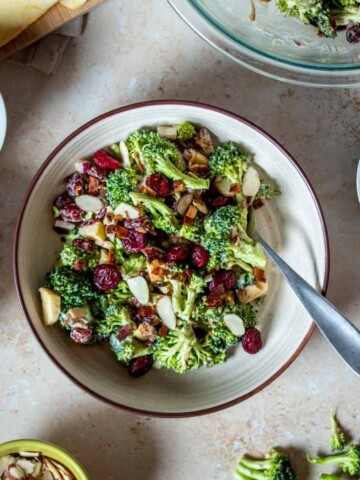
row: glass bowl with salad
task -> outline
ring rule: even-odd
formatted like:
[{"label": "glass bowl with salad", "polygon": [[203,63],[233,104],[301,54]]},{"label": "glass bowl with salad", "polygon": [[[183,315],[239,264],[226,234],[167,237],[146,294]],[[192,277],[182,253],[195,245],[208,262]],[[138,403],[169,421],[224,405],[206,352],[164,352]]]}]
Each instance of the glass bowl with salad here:
[{"label": "glass bowl with salad", "polygon": [[241,64],[257,72],[273,78],[302,85],[340,87],[360,85],[360,0],[172,0],[168,0],[178,13],[200,36],[217,49]]},{"label": "glass bowl with salad", "polygon": [[[241,400],[282,371],[305,343],[314,327],[308,318],[292,323],[300,315],[297,306],[289,303],[291,296],[269,264],[261,247],[248,234],[248,216],[250,208],[255,210],[260,228],[272,242],[282,246],[280,227],[290,210],[308,204],[308,211],[299,223],[300,227],[288,233],[283,253],[291,246],[301,253],[299,267],[310,282],[316,282],[317,272],[323,275],[322,284],[326,285],[327,271],[326,237],[321,215],[311,189],[296,165],[276,143],[260,130],[245,121],[213,107],[177,102],[152,102],[115,111],[87,125],[63,142],[43,166],[34,181],[19,220],[15,250],[15,272],[20,299],[34,332],[52,359],[74,380],[89,392],[117,406],[155,415],[179,415],[203,412]],[[318,255],[314,264],[307,237],[302,238],[303,223],[311,222]],[[291,190],[288,181],[283,192],[284,178],[291,178]],[[287,202],[277,212],[284,194]],[[36,236],[28,236],[36,223]]]}]

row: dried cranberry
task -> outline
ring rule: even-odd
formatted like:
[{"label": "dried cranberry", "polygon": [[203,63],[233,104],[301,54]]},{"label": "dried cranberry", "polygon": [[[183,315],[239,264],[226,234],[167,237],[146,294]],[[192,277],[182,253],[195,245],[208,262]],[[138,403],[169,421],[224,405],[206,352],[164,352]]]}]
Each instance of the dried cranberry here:
[{"label": "dried cranberry", "polygon": [[96,166],[101,168],[102,169],[108,169],[115,170],[120,168],[120,162],[112,157],[104,150],[99,150],[94,154],[93,159]]},{"label": "dried cranberry", "polygon": [[87,174],[88,175],[95,178],[101,182],[104,182],[107,178],[109,174],[109,171],[96,165],[92,165],[88,171],[86,172]]},{"label": "dried cranberry", "polygon": [[142,376],[148,372],[151,369],[153,361],[151,355],[145,355],[136,358],[132,360],[129,366],[128,371],[130,376],[137,378]]},{"label": "dried cranberry", "polygon": [[230,201],[229,198],[221,194],[213,192],[209,194],[209,195],[206,199],[209,204],[214,208],[220,208],[220,207],[228,205],[229,201]]},{"label": "dried cranberry", "polygon": [[360,24],[355,24],[351,26],[350,26],[347,31],[346,34],[346,38],[349,43],[358,43],[360,40]]},{"label": "dried cranberry", "polygon": [[144,233],[148,232],[153,235],[157,234],[156,230],[151,226],[151,222],[149,218],[145,216],[135,219],[129,220],[125,220],[124,222],[124,226],[129,229],[134,229],[140,232]]},{"label": "dried cranberry", "polygon": [[60,214],[63,220],[70,222],[79,222],[83,220],[85,213],[84,211],[79,208],[76,204],[72,203],[68,203],[63,206],[60,211]]},{"label": "dried cranberry", "polygon": [[132,326],[129,324],[128,324],[121,327],[118,332],[117,337],[119,341],[122,341],[132,334],[133,330]]},{"label": "dried cranberry", "polygon": [[243,336],[242,341],[242,345],[245,351],[250,354],[255,354],[259,352],[259,351],[262,347],[262,343],[260,331],[254,327],[251,327],[246,330],[244,335]]},{"label": "dried cranberry", "polygon": [[87,179],[85,175],[78,172],[74,172],[73,174],[66,178],[66,189],[69,195],[74,198],[75,197],[81,195],[86,192],[87,188],[87,183],[88,183]]},{"label": "dried cranberry", "polygon": [[108,291],[113,289],[117,286],[121,279],[121,275],[119,271],[116,266],[108,264],[103,264],[97,266],[94,271],[94,282],[97,288],[102,291]]},{"label": "dried cranberry", "polygon": [[141,232],[135,231],[137,230],[130,230],[128,233],[127,237],[123,239],[122,240],[123,245],[126,250],[131,252],[138,253],[144,248],[146,247],[147,243],[147,239],[145,234]]},{"label": "dried cranberry", "polygon": [[159,195],[162,196],[166,196],[170,195],[171,191],[171,187],[169,179],[167,178],[163,175],[158,173],[153,173],[155,174],[152,174],[146,178],[146,186],[147,186],[153,190]]},{"label": "dried cranberry", "polygon": [[203,247],[199,245],[195,245],[192,249],[191,256],[191,261],[194,267],[200,268],[204,268],[207,264],[209,259],[209,253]]},{"label": "dried cranberry", "polygon": [[95,253],[96,251],[96,247],[93,241],[92,241],[88,239],[74,239],[72,243],[75,247],[82,251],[89,253]]},{"label": "dried cranberry", "polygon": [[236,276],[234,272],[230,270],[223,270],[216,273],[209,285],[209,289],[211,292],[219,285],[223,284],[225,289],[229,290],[235,287],[236,283]]},{"label": "dried cranberry", "polygon": [[73,202],[73,199],[71,198],[66,194],[61,194],[63,195],[59,195],[55,200],[54,204],[56,207],[60,209],[65,205]]},{"label": "dried cranberry", "polygon": [[189,253],[190,250],[188,245],[182,244],[184,245],[173,245],[170,247],[168,252],[166,258],[168,262],[179,262],[184,260],[188,257]]},{"label": "dried cranberry", "polygon": [[93,334],[92,329],[88,328],[84,328],[74,327],[76,328],[72,328],[70,333],[70,337],[73,341],[77,343],[84,344],[90,343],[93,337]]}]

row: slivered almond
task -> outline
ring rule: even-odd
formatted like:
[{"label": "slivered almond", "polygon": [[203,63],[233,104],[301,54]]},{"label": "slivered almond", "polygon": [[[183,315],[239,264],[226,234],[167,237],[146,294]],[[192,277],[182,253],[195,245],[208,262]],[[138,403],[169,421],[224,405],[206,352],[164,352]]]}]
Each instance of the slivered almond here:
[{"label": "slivered almond", "polygon": [[190,193],[186,193],[181,196],[176,205],[176,208],[180,215],[184,215],[186,211],[187,211],[193,200],[193,195]]},{"label": "slivered almond", "polygon": [[194,199],[193,201],[193,205],[202,213],[206,215],[208,213],[208,209],[207,206],[204,201],[198,199]]},{"label": "slivered almond", "polygon": [[143,193],[148,194],[154,196],[156,196],[157,195],[155,191],[146,185],[144,183],[140,188],[140,192]]},{"label": "slivered almond", "polygon": [[194,205],[190,205],[185,215],[185,217],[187,217],[191,219],[195,219],[198,210],[197,209]]}]

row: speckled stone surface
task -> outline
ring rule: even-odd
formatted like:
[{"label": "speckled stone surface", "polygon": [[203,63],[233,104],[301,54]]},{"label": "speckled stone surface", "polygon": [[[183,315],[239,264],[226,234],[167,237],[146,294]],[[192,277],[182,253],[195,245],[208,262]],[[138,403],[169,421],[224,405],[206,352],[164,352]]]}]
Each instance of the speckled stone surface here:
[{"label": "speckled stone surface", "polygon": [[0,243],[0,373],[2,394],[0,401],[0,442],[17,438],[37,438],[55,442],[72,451],[82,461],[93,480],[193,480],[230,480],[237,461],[243,453],[261,454],[274,445],[286,447],[294,456],[300,480],[316,480],[320,471],[307,465],[303,452],[317,453],[326,449],[329,432],[328,418],[331,407],[336,408],[351,437],[360,441],[360,379],[347,368],[316,331],[304,351],[284,374],[254,398],[225,411],[199,418],[171,420],[144,418],[118,411],[96,401],[76,387],[51,363],[33,337],[19,306],[11,274],[11,249],[15,220],[25,190],[34,174],[49,153],[63,138],[92,117],[122,105],[150,99],[183,99],[207,102],[233,111],[260,125],[281,142],[295,156],[307,173],[320,199],[328,225],[332,258],[329,299],[359,326],[360,254],[360,210],[355,191],[355,173],[360,151],[360,90],[320,90],[291,86],[258,76],[238,66],[208,46],[181,21],[164,0],[109,0],[91,15],[85,35],[73,43],[64,56],[59,72],[51,76],[6,63],[0,64],[0,89],[7,105],[9,126],[6,144],[0,155]]}]

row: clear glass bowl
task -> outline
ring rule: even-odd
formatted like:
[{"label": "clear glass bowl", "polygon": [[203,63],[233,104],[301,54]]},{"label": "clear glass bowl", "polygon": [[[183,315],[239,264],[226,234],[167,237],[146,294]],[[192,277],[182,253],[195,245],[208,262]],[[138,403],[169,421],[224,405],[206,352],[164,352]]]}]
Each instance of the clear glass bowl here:
[{"label": "clear glass bowl", "polygon": [[303,85],[318,86],[347,87],[360,85],[360,44],[350,44],[345,37],[345,32],[340,31],[336,39],[330,39],[318,36],[316,29],[293,18],[285,17],[278,11],[273,0],[267,3],[260,0],[254,0],[256,16],[254,21],[250,20],[251,0],[169,0],[169,2],[181,17],[203,38],[213,46],[241,64],[255,71],[276,79]]}]

